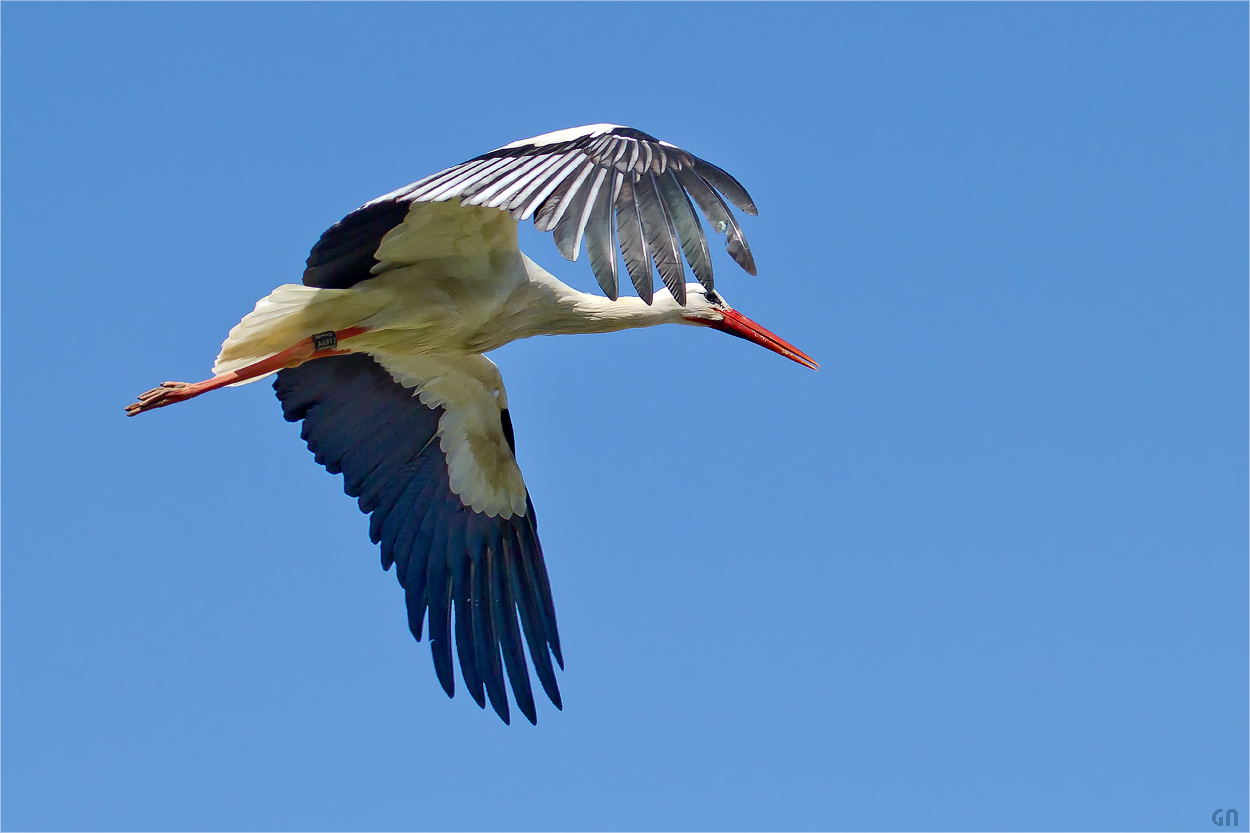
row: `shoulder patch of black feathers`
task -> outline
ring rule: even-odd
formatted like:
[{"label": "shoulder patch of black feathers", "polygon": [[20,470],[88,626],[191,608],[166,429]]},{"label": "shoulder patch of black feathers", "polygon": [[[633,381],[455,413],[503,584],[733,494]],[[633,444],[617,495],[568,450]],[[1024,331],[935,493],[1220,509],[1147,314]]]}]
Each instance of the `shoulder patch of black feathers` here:
[{"label": "shoulder patch of black feathers", "polygon": [[411,206],[407,200],[388,200],[367,205],[351,213],[325,231],[311,250],[303,277],[304,285],[321,288],[345,289],[374,276],[370,270],[379,262],[374,256],[383,238],[389,231],[402,223]]},{"label": "shoulder patch of black feathers", "polygon": [[501,424],[504,435],[510,449],[515,457],[516,450],[513,426],[508,409],[501,409]]}]

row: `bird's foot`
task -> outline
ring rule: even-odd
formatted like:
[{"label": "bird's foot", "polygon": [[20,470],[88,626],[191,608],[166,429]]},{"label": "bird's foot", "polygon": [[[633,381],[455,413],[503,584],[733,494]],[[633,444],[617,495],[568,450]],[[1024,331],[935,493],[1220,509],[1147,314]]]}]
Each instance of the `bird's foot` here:
[{"label": "bird's foot", "polygon": [[194,397],[203,392],[201,384],[194,384],[170,381],[162,383],[159,387],[151,389],[139,395],[136,402],[126,406],[126,412],[128,416],[134,416],[140,413],[180,402]]}]

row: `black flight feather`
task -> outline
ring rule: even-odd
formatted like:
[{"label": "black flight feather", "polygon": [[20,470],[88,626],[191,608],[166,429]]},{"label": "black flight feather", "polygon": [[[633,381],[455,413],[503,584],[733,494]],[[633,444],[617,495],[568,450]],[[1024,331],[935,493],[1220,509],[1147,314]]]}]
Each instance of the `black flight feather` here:
[{"label": "black flight feather", "polygon": [[626,267],[638,295],[648,306],[653,302],[652,268],[649,254],[630,175],[625,175],[615,203],[620,251],[625,261]]},{"label": "black flight feather", "polygon": [[658,194],[652,173],[648,172],[641,175],[635,185],[635,197],[645,238],[656,267],[664,283],[681,306],[685,306],[686,298],[684,270],[674,230]]}]

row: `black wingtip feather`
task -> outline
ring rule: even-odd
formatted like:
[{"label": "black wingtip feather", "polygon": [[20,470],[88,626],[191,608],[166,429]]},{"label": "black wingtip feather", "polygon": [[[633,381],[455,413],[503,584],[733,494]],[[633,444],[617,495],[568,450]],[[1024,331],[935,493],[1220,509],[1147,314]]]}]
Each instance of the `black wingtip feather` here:
[{"label": "black wingtip feather", "polygon": [[485,708],[484,688],[477,665],[476,647],[474,642],[470,607],[471,591],[469,583],[470,558],[468,553],[466,535],[468,510],[454,514],[450,527],[447,554],[453,585],[452,595],[455,626],[456,653],[465,687],[479,707]]},{"label": "black wingtip feather", "polygon": [[508,712],[507,696],[504,688],[497,644],[490,612],[490,598],[486,578],[490,565],[489,542],[470,567],[473,597],[471,603],[472,624],[476,651],[476,663],[489,700],[494,710],[502,716],[506,716]]},{"label": "black wingtip feather", "polygon": [[[454,676],[452,668],[451,619],[452,578],[448,569],[445,553],[439,553],[428,559],[426,596],[427,600],[429,640],[432,658],[439,681],[449,697],[454,697]],[[446,542],[447,538],[447,525],[441,517],[436,527],[434,540]]]},{"label": "black wingtip feather", "polygon": [[531,722],[536,724],[536,713],[524,660],[523,651],[516,630],[516,616],[515,605],[510,592],[509,582],[504,574],[507,568],[505,563],[501,562],[492,570],[491,583],[492,612],[507,675],[512,687],[517,706]]},{"label": "black wingtip feather", "polygon": [[423,635],[423,624],[426,612],[425,589],[425,583],[423,579],[419,584],[414,583],[405,592],[407,619],[411,634],[417,642],[421,642]]},{"label": "black wingtip feather", "polygon": [[490,594],[491,576],[497,568],[494,564],[498,561],[497,548],[487,551],[485,568],[480,579],[482,589],[480,607],[476,612],[481,616],[481,627],[487,641],[479,645],[484,654],[485,664],[485,680],[488,697],[496,713],[507,723],[510,713],[499,646],[499,633],[496,627],[495,608],[500,602]]},{"label": "black wingtip feather", "polygon": [[631,177],[625,176],[615,203],[620,250],[626,265],[627,271],[639,297],[648,306],[653,303],[652,265]]},{"label": "black wingtip feather", "polygon": [[524,554],[524,537],[517,536],[514,526],[505,536],[506,545],[510,553],[508,565],[509,579],[513,596],[517,599],[523,630],[530,652],[530,657],[535,671],[545,692],[553,703],[560,707],[562,702],[548,650],[548,643],[540,609],[539,592],[536,586],[535,576],[528,559]]},{"label": "black wingtip feather", "polygon": [[753,200],[738,180],[717,166],[696,157],[693,166],[695,171],[706,181],[715,188],[746,214],[755,216],[759,213]]},{"label": "black wingtip feather", "polygon": [[684,271],[682,267],[682,258],[671,219],[658,192],[654,174],[647,172],[642,175],[635,184],[634,194],[644,238],[649,252],[663,282],[679,305],[686,306],[686,293]]}]

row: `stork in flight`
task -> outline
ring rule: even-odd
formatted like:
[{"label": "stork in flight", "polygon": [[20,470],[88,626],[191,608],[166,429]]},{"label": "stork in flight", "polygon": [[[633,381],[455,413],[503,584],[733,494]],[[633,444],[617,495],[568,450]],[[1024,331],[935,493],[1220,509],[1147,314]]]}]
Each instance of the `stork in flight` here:
[{"label": "stork in flight", "polygon": [[[551,658],[564,668],[556,621],[532,503],[516,461],[513,430],[501,375],[484,354],[517,339],[536,335],[608,332],[667,323],[706,326],[739,336],[816,370],[817,362],[733,309],[714,290],[709,246],[694,205],[725,238],[729,255],[749,274],[757,273],[751,251],[725,199],[752,216],[757,209],[744,188],[724,170],[639,130],[601,123],[554,132],[509,144],[368,202],[328,229],[311,251],[301,285],[281,285],[230,331],[213,366],[213,378],[194,384],[167,381],[126,408],[130,416],[277,373],[274,387],[288,422],[303,420],[302,437],[328,472],[344,474],[344,489],[370,517],[370,538],[381,545],[382,568],[394,566],[405,593],[410,630],[420,642],[426,621],[437,679],[453,697],[452,628],[464,686],[482,709],[488,699],[505,724],[509,722],[505,670],[518,707],[532,724],[537,719],[522,639],[539,680],[553,705],[563,708]],[[517,223],[531,217],[540,231],[552,231],[561,255],[575,261],[583,244],[605,298],[578,291],[558,280],[518,250]],[[618,298],[618,248],[638,297]],[[666,288],[653,291],[652,262]],[[699,282],[685,282],[683,258]]]}]

